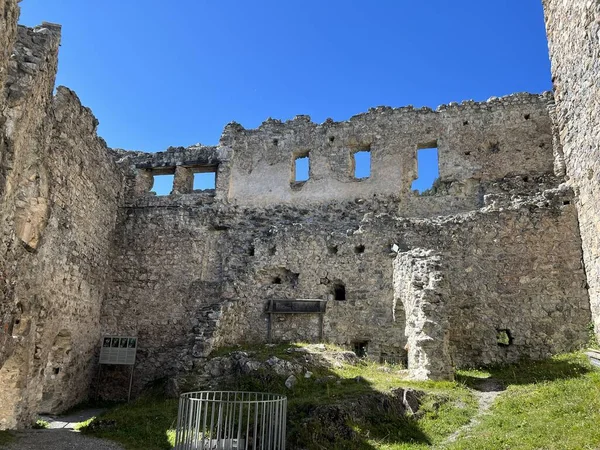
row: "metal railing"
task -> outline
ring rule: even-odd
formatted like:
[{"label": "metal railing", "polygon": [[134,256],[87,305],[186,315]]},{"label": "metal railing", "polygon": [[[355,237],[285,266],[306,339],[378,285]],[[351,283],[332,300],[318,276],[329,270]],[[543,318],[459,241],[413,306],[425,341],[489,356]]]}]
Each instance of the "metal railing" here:
[{"label": "metal railing", "polygon": [[287,398],[277,394],[223,391],[186,392],[180,396],[175,443],[175,450],[285,450]]}]

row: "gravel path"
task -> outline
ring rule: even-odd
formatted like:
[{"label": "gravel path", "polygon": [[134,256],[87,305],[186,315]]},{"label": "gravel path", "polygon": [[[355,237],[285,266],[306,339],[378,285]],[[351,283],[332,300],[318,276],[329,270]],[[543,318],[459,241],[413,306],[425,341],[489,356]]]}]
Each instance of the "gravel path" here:
[{"label": "gravel path", "polygon": [[18,432],[12,432],[16,439],[10,445],[1,448],[4,450],[104,450],[123,450],[123,447],[113,442],[96,438],[86,436],[74,431],[63,429],[47,429],[43,430],[30,430]]},{"label": "gravel path", "polygon": [[447,444],[455,442],[459,436],[468,434],[469,431],[479,423],[482,416],[486,414],[496,399],[505,389],[504,385],[497,380],[490,378],[483,380],[479,383],[471,390],[478,400],[478,411],[475,416],[471,419],[469,423],[460,428],[450,436],[446,440],[442,445],[442,449]]}]

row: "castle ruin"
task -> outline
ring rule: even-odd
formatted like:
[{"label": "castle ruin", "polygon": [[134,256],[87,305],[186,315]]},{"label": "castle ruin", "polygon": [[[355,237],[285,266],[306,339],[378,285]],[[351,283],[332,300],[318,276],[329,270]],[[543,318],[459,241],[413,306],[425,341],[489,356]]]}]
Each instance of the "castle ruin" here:
[{"label": "castle ruin", "polygon": [[[351,348],[374,359],[405,361],[413,379],[449,379],[455,368],[542,358],[584,346],[592,320],[600,331],[600,161],[598,150],[600,91],[595,81],[600,59],[600,2],[544,0],[555,87],[554,94],[517,94],[480,103],[469,101],[428,109],[377,107],[343,122],[314,123],[305,115],[286,122],[270,119],[251,131],[234,122],[225,127],[218,146],[175,147],[155,154],[110,149],[96,133],[97,121],[71,90],[60,86],[53,96],[61,26],[45,23],[35,28],[17,27],[18,0],[0,1],[0,429],[28,426],[38,412],[58,413],[86,399],[97,374],[101,335],[117,334],[139,337],[135,387],[138,391],[154,380],[195,370],[215,348],[247,342],[324,340]],[[420,194],[411,188],[418,175],[417,152],[428,147],[439,150],[439,179],[429,191]],[[278,300],[293,313],[300,299],[322,300],[318,310],[295,314],[278,314],[270,307]],[[174,175],[172,194],[160,197],[151,192],[155,176]],[[354,173],[356,152],[367,152],[372,162],[369,177],[357,178]],[[214,174],[215,189],[193,190],[196,174]],[[298,158],[309,158],[309,179],[297,181],[294,164]]]}]

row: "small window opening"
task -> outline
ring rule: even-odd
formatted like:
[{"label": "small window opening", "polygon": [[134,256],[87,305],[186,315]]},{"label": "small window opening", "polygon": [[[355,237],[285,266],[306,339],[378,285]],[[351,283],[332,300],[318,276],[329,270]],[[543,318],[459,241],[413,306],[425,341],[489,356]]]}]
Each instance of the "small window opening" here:
[{"label": "small window opening", "polygon": [[60,371],[60,368],[59,367],[55,367],[54,369],[53,367],[53,373],[56,375],[58,375]]},{"label": "small window opening", "polygon": [[282,280],[281,277],[277,276],[276,276],[272,278],[271,284],[282,284]]},{"label": "small window opening", "polygon": [[371,154],[370,150],[362,150],[354,153],[354,177],[357,179],[362,179],[369,178],[371,174]]},{"label": "small window opening", "polygon": [[466,120],[464,121],[463,122],[463,126],[466,126],[470,123],[468,122],[470,121]]},{"label": "small window opening", "polygon": [[439,163],[437,142],[432,142],[432,143],[424,145],[418,147],[417,154],[417,177],[413,182],[411,186],[412,190],[416,190],[421,194],[429,189],[433,188],[435,182],[439,176]]},{"label": "small window opening", "polygon": [[338,253],[338,246],[336,245],[330,245],[332,246],[328,246],[328,254],[330,255],[334,255]]},{"label": "small window opening", "polygon": [[463,153],[467,156],[471,155],[471,152],[469,151],[467,151]]},{"label": "small window opening", "polygon": [[334,136],[330,136],[329,138],[329,142],[332,143],[335,141],[335,137]]},{"label": "small window opening", "polygon": [[341,301],[345,301],[346,299],[346,290],[344,285],[340,283],[336,283],[333,287],[334,300]]},{"label": "small window opening", "polygon": [[356,246],[355,245],[354,251],[356,254],[360,254],[364,253],[365,249],[365,246],[361,244]]},{"label": "small window opening", "polygon": [[216,171],[209,172],[198,172],[194,173],[193,188],[195,190],[211,190],[216,188]]},{"label": "small window opening", "polygon": [[566,200],[564,202],[563,200],[563,205],[570,205],[571,203],[570,201]]},{"label": "small window opening", "polygon": [[295,159],[294,172],[294,182],[303,182],[309,180],[310,166],[309,154],[307,154],[300,156]]},{"label": "small window opening", "polygon": [[174,174],[158,174],[153,176],[153,186],[151,192],[153,192],[158,196],[166,196],[170,195],[173,189],[174,178]]},{"label": "small window opening", "polygon": [[356,342],[353,344],[354,350],[354,352],[358,357],[363,358],[367,356],[368,352],[368,341],[358,341],[360,342]]},{"label": "small window opening", "polygon": [[506,347],[512,344],[513,340],[510,330],[506,329],[498,329],[496,337],[498,346]]},{"label": "small window opening", "polygon": [[529,120],[531,116],[529,115],[531,114],[525,114],[524,117],[525,120]]},{"label": "small window opening", "polygon": [[254,256],[255,254],[255,248],[254,246],[250,246],[247,252],[248,255],[250,256]]},{"label": "small window opening", "polygon": [[277,139],[273,139],[273,141],[272,141],[274,146],[277,146],[279,144],[279,140]]},{"label": "small window opening", "polygon": [[272,246],[274,247],[270,247],[268,252],[269,254],[269,255],[273,256],[275,255],[277,250],[276,246]]}]

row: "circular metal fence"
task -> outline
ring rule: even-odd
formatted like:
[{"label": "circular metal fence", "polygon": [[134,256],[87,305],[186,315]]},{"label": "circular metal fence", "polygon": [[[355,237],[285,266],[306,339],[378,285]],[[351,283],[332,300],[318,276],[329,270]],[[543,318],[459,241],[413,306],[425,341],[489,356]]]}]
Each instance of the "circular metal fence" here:
[{"label": "circular metal fence", "polygon": [[286,431],[287,397],[278,394],[224,391],[187,392],[180,396],[175,443],[175,450],[285,450],[286,443],[285,439]]}]

